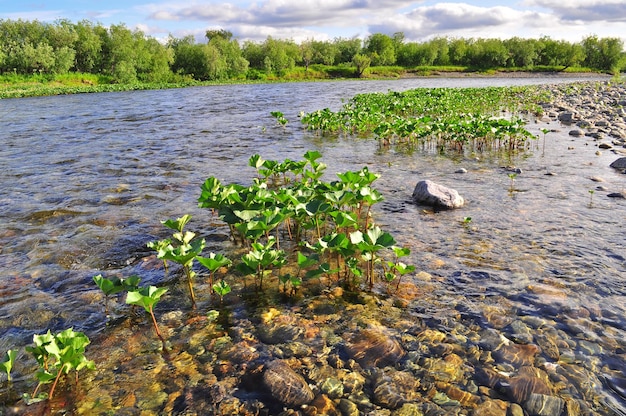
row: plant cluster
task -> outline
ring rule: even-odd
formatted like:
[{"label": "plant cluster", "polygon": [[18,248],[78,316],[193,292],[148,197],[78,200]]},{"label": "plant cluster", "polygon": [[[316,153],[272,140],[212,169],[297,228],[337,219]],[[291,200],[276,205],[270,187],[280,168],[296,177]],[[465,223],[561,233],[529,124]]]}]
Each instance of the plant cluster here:
[{"label": "plant cluster", "polygon": [[[76,383],[78,380],[78,372],[83,369],[95,370],[95,364],[92,360],[88,360],[84,355],[86,346],[90,344],[89,338],[83,332],[75,332],[71,327],[56,334],[52,334],[49,329],[45,334],[33,335],[33,345],[25,347],[25,350],[33,356],[39,366],[34,375],[38,383],[32,394],[23,394],[24,401],[29,404],[44,400],[53,397],[56,388],[62,377],[74,370]],[[9,349],[0,362],[0,371],[6,373],[8,383],[13,382],[11,373],[17,358],[17,351]],[[41,386],[52,383],[49,392],[40,392]]]},{"label": "plant cluster", "polygon": [[378,276],[389,282],[415,269],[401,262],[400,258],[411,254],[409,249],[397,247],[394,238],[375,224],[372,218],[371,207],[384,199],[371,185],[379,176],[366,168],[337,174],[338,180],[330,182],[321,180],[327,166],[319,161],[320,152],[308,151],[302,161],[285,160],[281,162],[263,159],[258,155],[251,156],[248,163],[258,171],[252,185],[229,184],[224,186],[216,177],[209,177],[202,186],[199,207],[210,209],[229,226],[232,239],[248,249],[235,268],[243,275],[252,277],[257,288],[262,291],[264,281],[274,274],[285,292],[295,292],[305,279],[324,277],[329,284],[333,282],[355,289],[364,279],[371,290]]},{"label": "plant cluster", "polygon": [[516,150],[524,147],[527,140],[537,138],[524,128],[525,120],[513,114],[510,118],[504,118],[501,113],[516,114],[521,111],[539,111],[535,104],[537,99],[535,91],[527,87],[494,88],[423,88],[400,92],[358,94],[342,106],[339,111],[333,112],[328,108],[301,115],[301,121],[308,129],[324,134],[353,134],[368,137],[374,134],[382,146],[401,144],[439,150],[452,149],[459,151]]}]

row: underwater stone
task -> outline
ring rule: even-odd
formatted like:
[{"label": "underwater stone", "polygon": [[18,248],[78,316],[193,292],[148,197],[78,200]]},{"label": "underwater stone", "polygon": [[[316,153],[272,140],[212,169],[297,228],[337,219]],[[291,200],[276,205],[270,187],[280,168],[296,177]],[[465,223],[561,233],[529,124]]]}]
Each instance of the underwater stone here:
[{"label": "underwater stone", "polygon": [[263,374],[263,381],[265,385],[275,399],[288,406],[299,406],[311,402],[314,398],[314,394],[302,376],[298,374],[285,362],[281,360],[275,360],[268,363]]},{"label": "underwater stone", "polygon": [[523,403],[523,407],[530,416],[559,416],[563,410],[564,402],[561,398],[542,394],[531,394],[529,398]]}]

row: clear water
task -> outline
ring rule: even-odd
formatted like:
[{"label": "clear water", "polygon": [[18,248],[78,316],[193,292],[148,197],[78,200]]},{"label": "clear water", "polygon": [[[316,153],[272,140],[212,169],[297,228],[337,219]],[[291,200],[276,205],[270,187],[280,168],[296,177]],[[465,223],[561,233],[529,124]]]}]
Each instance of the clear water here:
[{"label": "clear water", "polygon": [[[607,191],[588,192],[601,184],[614,193],[626,189],[626,177],[608,166],[617,157],[608,150],[596,155],[596,143],[587,138],[570,138],[564,125],[531,122],[527,127],[541,137],[540,128],[557,129],[538,142],[534,151],[511,159],[495,156],[451,157],[419,152],[381,151],[374,141],[350,138],[324,140],[302,130],[297,114],[326,107],[338,109],[343,101],[360,92],[399,90],[421,87],[474,87],[569,82],[573,79],[547,78],[451,78],[229,86],[0,100],[0,222],[0,352],[30,343],[33,334],[73,327],[95,338],[107,327],[99,294],[90,278],[98,273],[127,275],[140,269],[145,282],[157,283],[163,271],[137,265],[150,255],[144,243],[165,236],[160,220],[193,214],[191,228],[202,229],[212,251],[226,246],[224,227],[214,227],[210,213],[196,208],[200,186],[209,175],[225,182],[247,183],[255,172],[246,165],[249,157],[258,152],[264,159],[300,159],[307,150],[320,150],[330,173],[366,167],[383,175],[375,184],[386,199],[376,211],[376,220],[412,250],[411,263],[432,275],[431,292],[412,311],[419,316],[451,315],[451,311],[465,311],[461,315],[487,314],[488,307],[505,308],[513,318],[532,316],[548,320],[575,340],[588,340],[603,348],[594,358],[599,377],[625,379],[624,352],[626,348],[626,255],[624,231],[626,204],[623,200],[606,198]],[[437,213],[409,202],[414,185],[424,178],[455,188],[469,201],[463,209]],[[619,388],[596,386],[606,412],[626,412]],[[282,111],[290,122],[286,128],[278,127],[269,112]],[[511,165],[523,170],[512,183],[503,167]],[[460,224],[465,216],[472,218],[469,228]],[[603,183],[592,182],[590,177],[602,177]],[[462,167],[469,171],[464,174],[454,173]],[[16,376],[26,384],[28,376]],[[96,348],[106,351],[104,343]]]}]

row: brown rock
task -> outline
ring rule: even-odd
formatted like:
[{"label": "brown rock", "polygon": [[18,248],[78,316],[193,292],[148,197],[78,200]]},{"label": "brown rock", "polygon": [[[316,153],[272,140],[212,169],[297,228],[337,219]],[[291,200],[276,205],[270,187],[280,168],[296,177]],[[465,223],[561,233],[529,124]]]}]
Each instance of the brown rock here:
[{"label": "brown rock", "polygon": [[302,376],[298,374],[283,360],[275,360],[266,364],[265,370],[263,374],[263,383],[275,399],[288,406],[299,406],[311,402],[314,398],[314,394]]}]

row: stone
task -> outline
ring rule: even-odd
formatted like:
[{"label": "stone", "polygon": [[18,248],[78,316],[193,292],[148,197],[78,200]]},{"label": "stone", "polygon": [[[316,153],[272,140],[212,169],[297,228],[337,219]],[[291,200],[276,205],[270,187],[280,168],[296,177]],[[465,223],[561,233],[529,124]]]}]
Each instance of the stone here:
[{"label": "stone", "polygon": [[292,406],[296,407],[311,402],[314,398],[314,394],[302,376],[297,373],[283,360],[275,360],[266,364],[265,370],[263,374],[263,381],[266,387],[275,399],[288,406]]},{"label": "stone", "polygon": [[417,183],[412,195],[413,202],[421,203],[438,208],[449,209],[458,208],[464,205],[464,198],[455,190],[436,183],[429,180],[424,180]]},{"label": "stone", "polygon": [[347,399],[342,398],[339,403],[339,408],[343,416],[357,416],[360,414],[357,405],[353,402]]},{"label": "stone", "polygon": [[423,416],[423,414],[420,408],[417,404],[411,403],[406,403],[402,405],[402,407],[392,412],[392,416]]},{"label": "stone", "polygon": [[399,342],[395,339],[382,331],[371,329],[364,329],[353,335],[347,346],[348,353],[351,357],[365,368],[378,366],[383,367],[397,363],[406,354]]},{"label": "stone", "polygon": [[565,402],[559,397],[540,394],[531,394],[529,398],[524,402],[522,406],[530,416],[557,416],[561,415]]},{"label": "stone", "polygon": [[626,169],[626,157],[621,157],[610,164],[610,167],[616,169]]},{"label": "stone", "polygon": [[569,131],[569,135],[572,136],[577,137],[581,137],[585,135],[584,131],[580,129],[574,129]]}]

